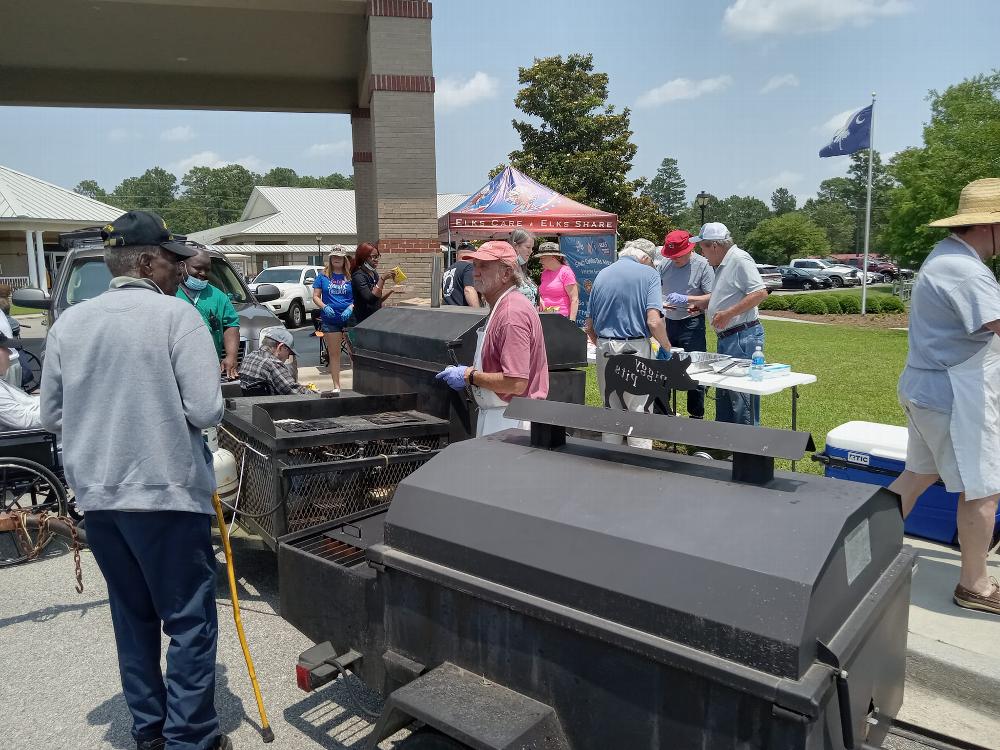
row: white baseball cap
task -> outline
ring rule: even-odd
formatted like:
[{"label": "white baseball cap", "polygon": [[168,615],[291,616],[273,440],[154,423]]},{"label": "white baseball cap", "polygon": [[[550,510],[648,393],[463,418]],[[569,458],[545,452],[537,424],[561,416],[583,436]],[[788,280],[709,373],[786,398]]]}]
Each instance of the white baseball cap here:
[{"label": "white baseball cap", "polygon": [[720,241],[728,239],[731,237],[729,230],[723,223],[717,222],[709,222],[702,226],[697,236],[691,237],[689,241],[693,243],[698,243],[704,241]]}]

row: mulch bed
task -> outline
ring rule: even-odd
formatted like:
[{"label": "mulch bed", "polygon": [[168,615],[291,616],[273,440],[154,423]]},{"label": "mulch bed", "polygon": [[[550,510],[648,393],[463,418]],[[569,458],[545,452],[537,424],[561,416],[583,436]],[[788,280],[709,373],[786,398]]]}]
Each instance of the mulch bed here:
[{"label": "mulch bed", "polygon": [[789,311],[779,311],[770,310],[761,312],[762,315],[809,321],[820,323],[868,328],[876,328],[883,329],[908,327],[908,315],[904,313],[900,314],[870,314],[866,316],[841,314],[837,315],[817,315],[799,314]]}]

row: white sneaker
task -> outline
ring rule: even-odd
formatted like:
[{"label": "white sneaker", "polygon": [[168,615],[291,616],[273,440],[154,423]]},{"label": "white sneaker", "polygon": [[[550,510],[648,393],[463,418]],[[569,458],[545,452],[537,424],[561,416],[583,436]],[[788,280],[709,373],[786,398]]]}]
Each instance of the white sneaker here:
[{"label": "white sneaker", "polygon": [[331,394],[332,392],[335,396],[340,394],[340,388],[336,386],[335,386],[331,389]]}]

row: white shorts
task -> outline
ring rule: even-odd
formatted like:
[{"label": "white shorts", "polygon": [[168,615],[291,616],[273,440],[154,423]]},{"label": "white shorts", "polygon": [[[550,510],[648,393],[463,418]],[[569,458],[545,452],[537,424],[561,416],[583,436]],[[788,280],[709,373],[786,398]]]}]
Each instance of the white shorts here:
[{"label": "white shorts", "polygon": [[924,408],[905,400],[900,401],[908,419],[908,439],[905,467],[912,472],[922,474],[936,474],[941,477],[948,492],[962,493],[964,489],[950,432],[951,424],[951,414]]}]

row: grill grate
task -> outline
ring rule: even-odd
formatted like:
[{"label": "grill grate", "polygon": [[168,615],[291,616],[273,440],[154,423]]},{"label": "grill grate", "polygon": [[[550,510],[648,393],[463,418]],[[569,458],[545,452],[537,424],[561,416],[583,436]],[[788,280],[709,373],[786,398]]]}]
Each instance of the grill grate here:
[{"label": "grill grate", "polygon": [[293,433],[298,433],[325,430],[343,429],[345,425],[332,419],[323,418],[308,420],[300,420],[294,419],[278,420],[274,422],[275,426],[286,432]]},{"label": "grill grate", "polygon": [[385,413],[363,416],[362,418],[374,424],[382,426],[388,426],[412,423],[418,423],[424,421],[418,416],[408,412],[385,412]]},{"label": "grill grate", "polygon": [[306,552],[348,568],[362,564],[365,560],[365,552],[359,548],[323,534],[297,542],[291,545]]}]

